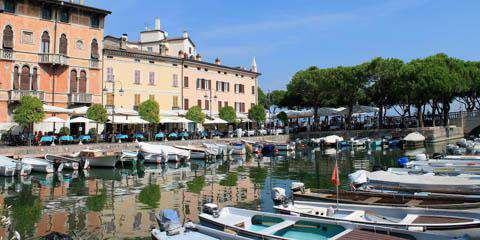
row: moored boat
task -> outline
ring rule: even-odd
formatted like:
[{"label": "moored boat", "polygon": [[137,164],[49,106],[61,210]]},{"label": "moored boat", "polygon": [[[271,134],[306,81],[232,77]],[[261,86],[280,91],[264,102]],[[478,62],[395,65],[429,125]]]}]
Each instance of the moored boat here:
[{"label": "moored boat", "polygon": [[85,150],[84,150],[79,153],[79,157],[84,159],[88,162],[91,167],[98,167],[115,168],[115,167],[117,163],[120,159],[121,155],[117,153],[109,152],[101,150],[93,150],[87,149]]},{"label": "moored boat", "polygon": [[403,140],[407,148],[414,148],[423,147],[426,139],[423,135],[418,132],[413,132],[404,137]]},{"label": "moored boat", "polygon": [[50,154],[46,154],[44,158],[49,161],[52,162],[59,162],[59,161],[64,163],[64,169],[76,170],[81,169],[87,169],[89,168],[89,164],[88,160],[79,157],[80,153],[80,152],[66,156],[54,155]]},{"label": "moored boat", "polygon": [[[0,156],[0,164],[4,164],[7,165],[11,164],[15,164],[15,175],[24,176],[31,174],[32,166],[30,165],[17,160],[3,156]],[[7,168],[5,168],[5,166],[3,170],[0,170],[1,171],[6,174],[10,174],[9,167]],[[1,174],[3,173],[0,173],[1,176],[6,176]]]},{"label": "moored boat", "polygon": [[246,153],[246,149],[244,144],[242,143],[230,143],[229,148],[230,153],[233,155],[245,155]]},{"label": "moored boat", "polygon": [[171,146],[156,144],[152,144],[141,142],[137,144],[139,144],[140,149],[139,151],[145,153],[145,162],[150,163],[164,163],[168,161],[172,161],[176,162],[183,161],[190,159],[190,151],[185,150],[176,148]]},{"label": "moored boat", "polygon": [[54,164],[47,160],[38,158],[24,158],[20,161],[22,161],[22,163],[28,164],[32,167],[32,171],[44,173],[52,173],[56,171],[61,172],[63,168],[63,164],[59,163],[61,164],[55,168]]}]

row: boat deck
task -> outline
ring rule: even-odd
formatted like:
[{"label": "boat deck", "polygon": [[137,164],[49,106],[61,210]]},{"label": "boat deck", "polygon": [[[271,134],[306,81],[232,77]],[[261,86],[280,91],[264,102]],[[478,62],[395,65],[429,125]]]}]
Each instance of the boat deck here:
[{"label": "boat deck", "polygon": [[412,223],[416,224],[431,223],[441,224],[450,223],[462,223],[471,222],[471,220],[467,219],[451,217],[446,217],[428,216],[418,216]]},{"label": "boat deck", "polygon": [[338,238],[337,240],[363,240],[367,239],[370,240],[403,240],[407,238],[398,237],[384,234],[382,234],[364,230],[356,229],[355,229]]}]

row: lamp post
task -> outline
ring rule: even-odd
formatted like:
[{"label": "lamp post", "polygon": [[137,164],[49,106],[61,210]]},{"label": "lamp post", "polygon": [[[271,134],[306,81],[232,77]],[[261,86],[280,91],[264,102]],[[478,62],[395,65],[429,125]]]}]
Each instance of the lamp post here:
[{"label": "lamp post", "polygon": [[[107,79],[106,83],[111,83],[112,87],[111,89],[112,91],[112,109],[111,113],[112,121],[112,130],[113,136],[115,136],[116,131],[115,126],[114,120],[115,112],[115,99],[116,87],[116,83],[118,83],[120,84],[120,88],[118,92],[121,94],[119,95],[123,95],[124,91],[122,82],[118,81],[115,81],[115,75],[113,75],[112,74],[111,79]],[[103,89],[104,94],[109,92],[109,90],[106,86]],[[112,142],[116,141],[115,140],[115,138],[116,137],[112,137]]]}]

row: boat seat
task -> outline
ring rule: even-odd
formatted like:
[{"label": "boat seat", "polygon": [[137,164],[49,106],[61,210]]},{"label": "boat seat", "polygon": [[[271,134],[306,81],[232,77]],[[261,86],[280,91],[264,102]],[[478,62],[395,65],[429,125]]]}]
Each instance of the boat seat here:
[{"label": "boat seat", "polygon": [[404,205],[411,207],[418,206],[424,201],[422,200],[417,199],[413,199],[409,201]]},{"label": "boat seat", "polygon": [[412,214],[407,214],[407,216],[400,221],[399,224],[410,224],[414,222],[418,217],[418,215]]},{"label": "boat seat", "polygon": [[295,221],[287,220],[284,221],[279,223],[271,226],[260,231],[257,232],[260,234],[266,234],[271,235],[276,232],[280,230],[295,224]]},{"label": "boat seat", "polygon": [[382,199],[381,197],[370,197],[366,199],[361,202],[370,203],[374,203]]}]

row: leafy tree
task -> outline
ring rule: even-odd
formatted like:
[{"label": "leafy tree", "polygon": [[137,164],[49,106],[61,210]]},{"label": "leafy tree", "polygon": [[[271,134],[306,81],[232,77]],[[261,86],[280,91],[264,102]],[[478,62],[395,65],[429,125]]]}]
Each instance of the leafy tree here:
[{"label": "leafy tree", "polygon": [[31,146],[31,138],[30,136],[32,132],[33,128],[33,124],[41,121],[45,116],[43,108],[43,104],[39,98],[31,96],[23,96],[20,101],[20,105],[15,109],[13,113],[13,117],[14,121],[23,127],[28,129],[28,142]]},{"label": "leafy tree", "polygon": [[268,109],[269,108],[271,103],[270,102],[267,95],[266,95],[260,87],[259,86],[257,91],[258,99],[259,104],[263,106]]},{"label": "leafy tree", "polygon": [[186,118],[197,123],[203,123],[205,120],[205,115],[202,110],[199,106],[194,106],[190,108],[186,114]]},{"label": "leafy tree", "polygon": [[479,109],[480,105],[479,96],[480,98],[480,62],[467,61],[465,64],[465,68],[461,76],[464,80],[465,87],[458,97],[460,102],[464,105],[466,110],[470,112],[476,109]]},{"label": "leafy tree", "polygon": [[266,115],[264,107],[261,105],[255,105],[249,109],[248,114],[249,119],[250,119],[258,123],[262,123],[265,122],[266,118]]},{"label": "leafy tree", "polygon": [[[267,95],[268,100],[269,98],[270,106],[267,108],[266,108],[270,113],[275,114],[278,107],[282,106],[286,93],[286,91],[282,90],[275,90],[268,94]],[[271,110],[273,111],[270,111]]]},{"label": "leafy tree", "polygon": [[66,126],[62,127],[59,131],[60,136],[61,135],[65,135],[66,136],[70,135],[70,129],[67,127]]},{"label": "leafy tree", "polygon": [[236,114],[236,113],[233,107],[229,106],[228,106],[221,108],[219,111],[219,117],[224,120],[228,122],[229,123],[235,123],[237,119]]},{"label": "leafy tree", "polygon": [[89,133],[87,134],[92,136],[97,134],[97,132],[96,128],[90,128],[88,132]]},{"label": "leafy tree", "polygon": [[98,135],[99,124],[105,124],[108,120],[108,114],[106,110],[103,105],[99,104],[93,104],[93,105],[89,107],[86,114],[87,118],[92,120],[96,122],[96,139],[98,143],[99,133]]},{"label": "leafy tree", "polygon": [[284,125],[288,125],[288,117],[286,113],[286,112],[283,111],[281,112],[278,114],[277,113],[277,117]]},{"label": "leafy tree", "polygon": [[141,118],[146,121],[150,123],[149,130],[149,139],[151,139],[153,133],[153,129],[155,125],[156,125],[160,122],[159,113],[159,104],[154,100],[149,100],[142,102],[139,106],[139,110],[138,112]]}]

